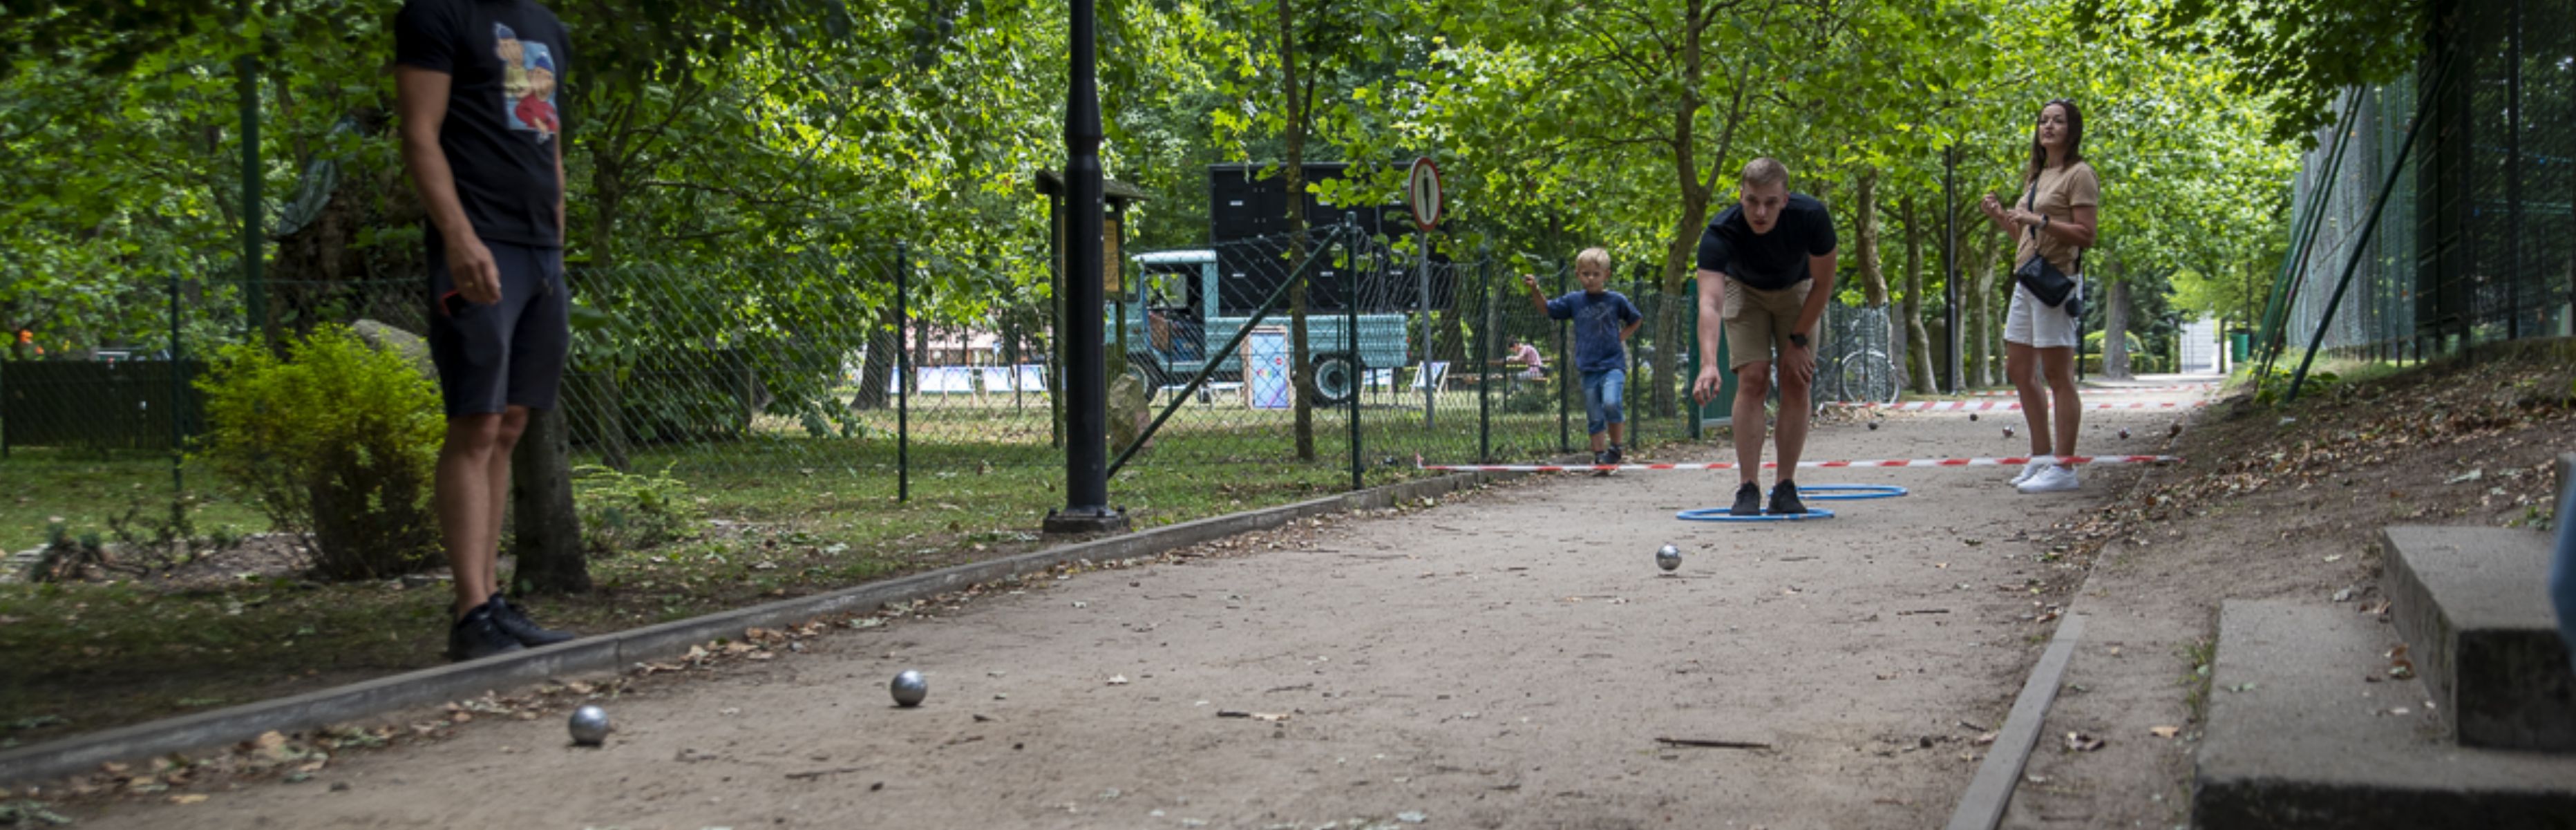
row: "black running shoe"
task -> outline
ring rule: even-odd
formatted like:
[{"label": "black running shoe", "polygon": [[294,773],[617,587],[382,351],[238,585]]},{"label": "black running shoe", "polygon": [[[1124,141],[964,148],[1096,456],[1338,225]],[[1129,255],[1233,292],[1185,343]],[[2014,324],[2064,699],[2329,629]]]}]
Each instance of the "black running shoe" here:
[{"label": "black running shoe", "polygon": [[1792,482],[1784,479],[1776,484],[1771,495],[1769,513],[1776,515],[1798,515],[1808,512],[1799,497],[1796,485]]},{"label": "black running shoe", "polygon": [[1592,462],[1595,468],[1594,473],[1595,477],[1605,477],[1611,474],[1611,470],[1602,468],[1605,465],[1616,464],[1611,458],[1611,453],[1607,451],[1593,453]]},{"label": "black running shoe", "polygon": [[568,632],[548,629],[538,626],[519,608],[508,603],[503,595],[495,594],[488,603],[494,623],[504,632],[524,646],[538,647],[574,640],[578,635]]},{"label": "black running shoe", "polygon": [[1610,444],[1605,454],[1606,463],[1615,465],[1624,463],[1624,455],[1619,445],[1615,444]]},{"label": "black running shoe", "polygon": [[523,650],[525,646],[505,631],[495,622],[492,603],[488,602],[470,611],[452,625],[447,655],[452,661],[463,662]]},{"label": "black running shoe", "polygon": [[1737,490],[1734,503],[1729,512],[1732,516],[1753,516],[1762,514],[1762,494],[1757,484],[1746,481]]}]

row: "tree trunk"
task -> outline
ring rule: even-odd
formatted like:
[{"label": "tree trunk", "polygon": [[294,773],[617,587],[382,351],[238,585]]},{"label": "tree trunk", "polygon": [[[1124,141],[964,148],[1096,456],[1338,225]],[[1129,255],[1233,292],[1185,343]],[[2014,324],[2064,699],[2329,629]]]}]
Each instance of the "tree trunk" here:
[{"label": "tree trunk", "polygon": [[512,511],[514,518],[512,553],[517,558],[512,583],[520,593],[584,593],[592,588],[570,482],[568,459],[569,435],[563,408],[530,411],[527,427],[512,456]]},{"label": "tree trunk", "polygon": [[848,405],[851,410],[873,410],[888,407],[891,398],[889,387],[894,377],[897,359],[895,351],[897,341],[900,336],[895,306],[890,300],[882,306],[867,330],[873,333],[866,342],[859,386]]},{"label": "tree trunk", "polygon": [[1909,386],[1920,395],[1934,392],[1934,367],[1929,335],[1922,321],[1922,299],[1924,291],[1922,261],[1922,232],[1913,194],[1908,194],[1900,199],[1900,218],[1905,227],[1906,266],[1903,318],[1910,348],[1906,365],[1911,376]]},{"label": "tree trunk", "polygon": [[[619,253],[615,245],[615,227],[621,213],[625,189],[621,166],[613,161],[594,161],[593,172],[592,216],[589,225],[589,265],[578,274],[567,269],[567,279],[576,293],[605,278],[619,265]],[[585,382],[577,387],[590,392],[584,405],[601,448],[604,465],[621,472],[632,471],[627,431],[623,418],[622,386],[615,365],[586,367]]]},{"label": "tree trunk", "polygon": [[1971,382],[1977,387],[1995,386],[1996,335],[1994,310],[1995,266],[1998,254],[1985,227],[1968,230],[1968,263],[1973,289],[1966,294],[1970,304],[1974,364]]},{"label": "tree trunk", "polygon": [[1697,158],[1697,117],[1705,102],[1700,93],[1706,78],[1705,28],[1713,18],[1706,5],[1695,0],[1684,4],[1681,52],[1678,59],[1684,93],[1671,114],[1674,172],[1683,207],[1667,249],[1660,288],[1666,300],[1657,314],[1655,336],[1657,345],[1649,401],[1658,417],[1671,416],[1678,408],[1676,373],[1684,350],[1697,348],[1697,332],[1680,333],[1685,280],[1696,277],[1696,250],[1738,127],[1741,123],[1747,86],[1742,75],[1738,78],[1712,157],[1704,173]]},{"label": "tree trunk", "polygon": [[[2126,334],[2130,324],[2130,291],[2126,281],[2115,278],[2109,281],[2104,313],[2104,352],[2103,373],[2106,378],[2125,380],[2132,377],[2130,353],[2126,345]],[[2104,268],[2107,273],[2114,269]]]},{"label": "tree trunk", "polygon": [[1889,290],[1880,264],[1880,230],[1877,220],[1876,186],[1880,171],[1871,167],[1864,168],[1859,178],[1855,196],[1856,259],[1867,305],[1882,308],[1888,303]]},{"label": "tree trunk", "polygon": [[[1282,94],[1286,112],[1284,175],[1288,230],[1294,241],[1291,262],[1301,264],[1309,254],[1303,239],[1307,226],[1304,211],[1305,185],[1303,167],[1307,125],[1298,70],[1294,0],[1277,0],[1278,42],[1282,71]],[[1312,368],[1308,323],[1308,280],[1297,280],[1290,289],[1291,335],[1290,367],[1294,392],[1294,445],[1298,461],[1312,461],[1317,459],[1313,426],[1313,404],[1316,393]],[[1354,301],[1353,292],[1345,291],[1345,302]]]}]

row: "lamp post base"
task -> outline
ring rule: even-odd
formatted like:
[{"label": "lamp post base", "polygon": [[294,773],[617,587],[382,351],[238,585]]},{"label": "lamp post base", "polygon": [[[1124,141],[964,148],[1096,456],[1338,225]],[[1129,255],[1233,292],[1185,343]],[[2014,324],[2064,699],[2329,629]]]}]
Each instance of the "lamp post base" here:
[{"label": "lamp post base", "polygon": [[1121,533],[1129,529],[1128,518],[1123,511],[1107,507],[1092,507],[1050,510],[1042,524],[1042,532],[1050,535],[1073,534]]}]

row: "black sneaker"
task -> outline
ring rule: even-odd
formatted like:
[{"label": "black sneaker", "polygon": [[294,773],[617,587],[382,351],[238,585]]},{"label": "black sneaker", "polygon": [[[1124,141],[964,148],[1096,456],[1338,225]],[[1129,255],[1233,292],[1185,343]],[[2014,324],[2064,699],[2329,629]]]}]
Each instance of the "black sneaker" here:
[{"label": "black sneaker", "polygon": [[525,646],[500,628],[494,618],[492,603],[487,603],[470,611],[452,625],[447,655],[452,661],[463,662],[523,650]]},{"label": "black sneaker", "polygon": [[1605,454],[1606,463],[1615,465],[1624,463],[1624,455],[1619,445],[1615,444],[1610,444]]},{"label": "black sneaker", "polygon": [[1784,479],[1778,482],[1772,491],[1769,509],[1769,513],[1776,515],[1798,515],[1808,512],[1799,497],[1796,486],[1793,482]]},{"label": "black sneaker", "polygon": [[502,595],[496,594],[488,601],[494,624],[524,646],[539,647],[574,640],[578,635],[568,632],[548,629],[538,626],[520,609],[508,603]]},{"label": "black sneaker", "polygon": [[1602,468],[1605,465],[1616,464],[1611,458],[1611,453],[1607,451],[1593,453],[1592,463],[1596,468],[1594,472],[1596,477],[1605,477],[1611,474],[1611,470]]},{"label": "black sneaker", "polygon": [[1734,516],[1753,516],[1762,514],[1762,494],[1757,484],[1746,481],[1737,490],[1734,503],[1729,513]]}]

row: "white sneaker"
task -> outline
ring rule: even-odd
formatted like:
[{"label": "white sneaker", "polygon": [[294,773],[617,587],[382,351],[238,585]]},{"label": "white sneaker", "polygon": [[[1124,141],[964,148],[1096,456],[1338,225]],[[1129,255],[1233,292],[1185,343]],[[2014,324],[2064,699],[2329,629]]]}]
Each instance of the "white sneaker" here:
[{"label": "white sneaker", "polygon": [[2041,469],[2053,465],[2054,458],[2050,456],[2035,456],[2029,460],[2016,476],[2010,480],[2010,484],[2017,487],[2025,483],[2035,476]]},{"label": "white sneaker", "polygon": [[2034,494],[2072,491],[2079,488],[2078,476],[2074,468],[2064,465],[2050,464],[2036,473],[2028,480],[2017,486],[2019,492],[2025,494]]}]

